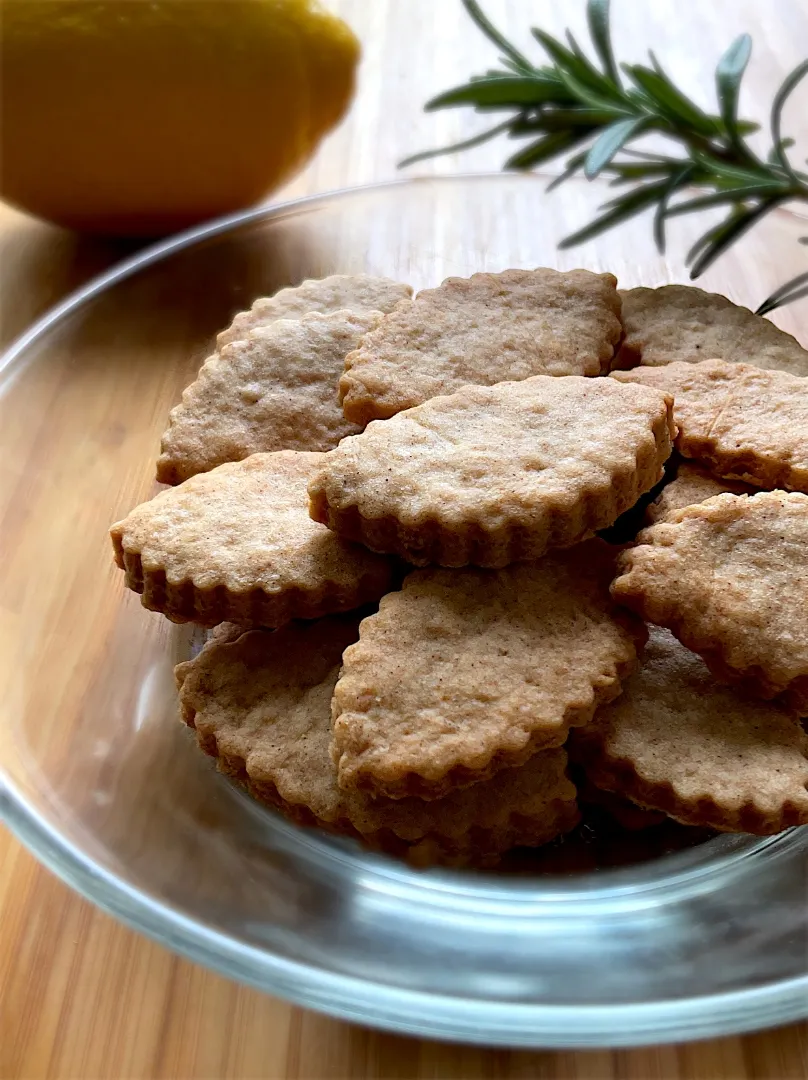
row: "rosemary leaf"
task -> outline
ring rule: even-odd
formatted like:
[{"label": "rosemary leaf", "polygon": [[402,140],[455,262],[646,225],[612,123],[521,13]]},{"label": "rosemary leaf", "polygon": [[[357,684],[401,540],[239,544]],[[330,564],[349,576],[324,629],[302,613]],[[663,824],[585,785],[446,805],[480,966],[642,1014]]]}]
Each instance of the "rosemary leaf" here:
[{"label": "rosemary leaf", "polygon": [[404,167],[425,160],[451,153],[469,149],[482,144],[509,129],[510,121],[505,121],[470,138],[445,147],[423,151],[409,157],[400,162],[399,167]]},{"label": "rosemary leaf", "polygon": [[665,181],[643,185],[619,199],[611,201],[606,212],[583,228],[563,239],[559,244],[560,249],[569,248],[597,236],[658,201],[667,185]]},{"label": "rosemary leaf", "polygon": [[608,165],[623,146],[631,137],[648,126],[648,120],[642,116],[628,119],[619,120],[611,124],[602,131],[588,153],[584,170],[587,179],[593,179]]},{"label": "rosemary leaf", "polygon": [[808,294],[808,272],[803,272],[773,292],[760,306],[755,313],[763,315],[783,304]]},{"label": "rosemary leaf", "polygon": [[783,193],[782,185],[769,182],[762,182],[757,184],[740,187],[727,188],[720,191],[677,204],[667,211],[667,217],[674,217],[697,210],[707,209],[712,207],[729,203],[744,202],[749,199],[771,196],[775,193]]},{"label": "rosemary leaf", "polygon": [[714,262],[723,252],[781,200],[776,198],[749,209],[745,207],[739,209],[721,225],[711,232],[709,242],[703,245],[692,259],[689,254],[686,261],[689,265],[692,261],[690,275],[691,279],[696,278]]},{"label": "rosemary leaf", "polygon": [[783,170],[796,182],[800,183],[800,178],[793,168],[785,151],[784,140],[781,136],[782,111],[788,98],[801,80],[808,72],[808,60],[805,60],[794,69],[784,81],[777,93],[773,102],[771,118],[771,129],[773,145],[773,152]]},{"label": "rosemary leaf", "polygon": [[[482,106],[509,107],[519,107],[557,100],[559,95],[559,84],[542,78],[509,76],[492,78],[488,77],[475,80],[445,92],[428,101],[424,107],[427,112],[442,108],[472,105],[478,108]],[[575,101],[570,95],[569,100]]]},{"label": "rosemary leaf", "polygon": [[691,180],[694,172],[694,166],[687,165],[677,172],[673,173],[655,211],[653,226],[653,231],[656,247],[660,254],[664,253],[666,244],[665,228],[670,200],[677,191]]},{"label": "rosemary leaf", "polygon": [[623,64],[622,68],[629,76],[658,106],[659,112],[679,128],[690,129],[701,135],[710,137],[720,133],[721,125],[713,118],[704,113],[692,102],[678,91],[663,72],[640,65]]},{"label": "rosemary leaf", "polygon": [[741,81],[751,55],[752,39],[748,34],[742,34],[732,44],[722,56],[716,68],[716,86],[723,122],[736,148],[742,148],[742,138],[737,125],[737,112]]},{"label": "rosemary leaf", "polygon": [[[454,146],[413,155],[402,165],[475,146],[503,132],[526,143],[506,160],[505,168],[527,170],[573,150],[548,192],[582,172],[589,180],[601,174],[621,193],[601,206],[595,219],[563,240],[561,246],[567,248],[591,238],[649,208],[654,208],[652,231],[657,248],[664,251],[668,221],[688,214],[729,206],[727,216],[704,232],[685,258],[695,279],[763,216],[789,199],[808,203],[808,174],[796,168],[787,155],[794,141],[782,135],[782,110],[808,71],[808,59],[790,72],[774,97],[770,120],[772,143],[767,159],[758,158],[745,141],[760,125],[738,115],[741,84],[751,55],[752,41],[747,34],[737,37],[719,59],[715,71],[717,113],[706,112],[675,84],[651,51],[649,65],[616,63],[609,27],[609,0],[587,0],[587,18],[594,56],[594,61],[568,31],[564,43],[537,27],[531,32],[548,58],[535,65],[499,32],[483,12],[477,0],[461,0],[473,21],[497,48],[500,66],[430,100],[426,108],[470,107],[480,112],[505,111],[504,122]],[[806,276],[799,275],[760,305],[763,311],[806,295]],[[649,153],[633,145],[651,132],[663,135],[671,148],[667,153]],[[692,197],[677,198],[688,187]],[[620,69],[628,79],[621,83]]]},{"label": "rosemary leaf", "polygon": [[577,132],[558,132],[547,135],[524,148],[513,155],[505,162],[504,168],[511,170],[526,170],[553,158],[570,149],[577,143],[589,135],[589,130],[585,129]]},{"label": "rosemary leaf", "polygon": [[476,0],[462,0],[464,7],[472,19],[482,32],[500,49],[508,56],[517,68],[526,72],[533,71],[532,66],[525,56],[507,40],[493,25],[485,15]]},{"label": "rosemary leaf", "polygon": [[620,88],[619,70],[615,61],[612,48],[609,24],[609,0],[590,0],[587,9],[587,16],[590,35],[605,72],[615,85]]}]

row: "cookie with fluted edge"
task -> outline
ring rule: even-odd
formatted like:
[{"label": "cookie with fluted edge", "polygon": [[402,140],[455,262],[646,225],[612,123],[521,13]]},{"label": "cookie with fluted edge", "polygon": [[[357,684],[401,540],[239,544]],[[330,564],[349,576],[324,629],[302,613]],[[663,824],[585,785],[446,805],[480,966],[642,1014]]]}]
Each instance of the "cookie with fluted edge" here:
[{"label": "cookie with fluted edge", "polygon": [[570,756],[584,765],[593,782],[647,808],[663,812],[685,824],[725,831],[771,834],[792,826],[808,824],[808,738],[796,715],[778,704],[748,698],[716,682],[700,657],[684,648],[668,631],[652,628],[637,671],[626,683],[622,697],[599,710],[593,722],[570,738]]},{"label": "cookie with fluted edge", "polygon": [[347,356],[339,394],[347,419],[364,427],[371,419],[384,419],[440,395],[450,394],[469,384],[489,386],[505,380],[521,380],[538,374],[596,376],[609,371],[621,335],[620,304],[614,276],[578,270],[563,273],[548,269],[477,273],[468,278],[448,278],[437,288],[421,291],[412,301],[401,304]]},{"label": "cookie with fluted edge", "polygon": [[761,368],[787,371],[797,376],[808,376],[808,353],[794,337],[779,329],[774,323],[731,301],[725,296],[682,285],[668,285],[658,288],[638,288],[621,291],[624,336],[614,367],[658,366],[678,361],[692,363],[708,358],[718,358],[731,362],[751,363]]},{"label": "cookie with fluted edge", "polygon": [[660,479],[672,442],[671,399],[659,391],[602,379],[539,376],[519,382],[501,383],[493,387],[470,386],[450,396],[435,398],[347,439],[326,456],[309,486],[311,516],[346,538],[378,551],[398,554],[415,565],[502,567],[513,561],[538,558],[550,548],[570,546],[610,525]]},{"label": "cookie with fluted edge", "polygon": [[401,590],[384,596],[378,612],[361,622],[359,641],[346,649],[333,700],[334,729],[332,750],[341,788],[396,798],[411,795],[431,799],[491,777],[500,769],[523,764],[537,752],[563,744],[570,728],[588,723],[598,705],[618,695],[622,680],[632,671],[646,632],[643,624],[620,610],[609,598],[609,583],[614,573],[614,551],[597,539],[533,563],[522,563],[499,571],[427,569],[408,575]]},{"label": "cookie with fluted edge", "polygon": [[667,520],[641,531],[636,546],[622,552],[618,560],[620,573],[611,587],[614,598],[649,621],[668,628],[690,649],[701,654],[715,675],[765,699],[780,698],[802,715],[808,715],[808,496],[800,493],[764,492],[751,496],[723,494],[672,513]]},{"label": "cookie with fluted edge", "polygon": [[242,625],[277,626],[293,618],[313,619],[332,612],[348,610],[378,599],[393,585],[396,571],[393,561],[341,540],[334,533],[312,521],[307,512],[306,484],[324,455],[283,450],[275,454],[261,454],[202,473],[140,505],[110,529],[117,565],[126,572],[126,586],[141,594],[143,605],[178,622],[192,621],[206,627],[229,621]]},{"label": "cookie with fluted edge", "polygon": [[347,354],[382,317],[380,312],[361,313],[343,310],[328,314],[311,313],[298,320],[278,320],[250,331],[245,337],[226,345],[203,364],[195,381],[184,390],[181,403],[172,408],[157,464],[157,481],[173,485],[227,462],[242,460],[254,453],[283,450],[326,451],[336,446],[343,437],[362,430],[345,419],[337,397],[337,384]]},{"label": "cookie with fluted edge", "polygon": [[308,279],[296,286],[282,289],[270,297],[257,298],[249,310],[238,313],[229,327],[217,335],[217,349],[231,342],[243,339],[255,328],[268,325],[279,319],[299,319],[312,312],[327,313],[347,309],[357,312],[391,312],[400,301],[410,298],[413,290],[410,286],[388,278],[364,274],[333,275],[320,279]]},{"label": "cookie with fluted edge", "polygon": [[670,393],[674,398],[674,418],[678,428],[676,447],[682,455],[701,461],[717,476],[739,479],[761,488],[778,488],[808,492],[808,450],[804,433],[808,430],[808,380],[782,372],[765,370],[753,366],[709,359],[696,364],[676,363],[658,368],[637,368],[627,372],[615,372],[611,377],[622,382],[636,382]]},{"label": "cookie with fluted edge", "polygon": [[246,785],[254,796],[297,822],[362,839],[367,845],[419,864],[489,864],[511,846],[542,844],[573,828],[579,819],[573,786],[566,776],[566,754],[561,748],[537,755],[522,768],[505,770],[489,781],[429,803],[413,798],[396,801],[340,791],[329,749],[331,734],[330,704],[344,649],[357,639],[357,618],[338,615],[308,624],[293,623],[272,633],[251,630],[234,642],[210,644],[193,660],[177,667],[183,718],[195,730],[201,748],[217,759],[220,769]]},{"label": "cookie with fluted edge", "polygon": [[725,493],[738,494],[754,494],[758,490],[741,481],[718,478],[695,464],[685,461],[679,461],[674,479],[667,483],[655,500],[646,508],[645,515],[647,524],[654,524],[668,519],[675,511],[691,505],[699,504],[716,495]]}]

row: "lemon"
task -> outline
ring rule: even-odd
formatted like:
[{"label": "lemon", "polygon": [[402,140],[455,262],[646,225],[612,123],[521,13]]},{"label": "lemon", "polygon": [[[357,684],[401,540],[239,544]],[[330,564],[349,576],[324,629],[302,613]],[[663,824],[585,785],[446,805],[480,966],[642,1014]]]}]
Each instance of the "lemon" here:
[{"label": "lemon", "polygon": [[263,199],[307,161],[323,136],[343,116],[352,95],[359,46],[348,26],[309,0],[0,0],[0,90],[2,97],[0,196],[22,209],[62,225],[91,232],[124,235],[161,235]]}]

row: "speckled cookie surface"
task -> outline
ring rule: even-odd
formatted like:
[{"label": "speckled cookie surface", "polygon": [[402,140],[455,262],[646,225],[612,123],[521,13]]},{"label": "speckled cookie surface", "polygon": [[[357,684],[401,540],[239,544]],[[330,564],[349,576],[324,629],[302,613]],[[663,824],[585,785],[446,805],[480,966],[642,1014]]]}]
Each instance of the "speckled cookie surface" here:
[{"label": "speckled cookie surface", "polygon": [[177,669],[184,720],[195,728],[201,748],[218,759],[221,769],[247,784],[251,793],[297,821],[364,838],[366,843],[419,863],[483,862],[516,845],[544,843],[574,826],[578,819],[574,787],[565,776],[566,756],[561,748],[537,755],[522,768],[503,771],[491,780],[432,802],[411,798],[396,801],[340,791],[329,749],[331,734],[330,704],[344,649],[357,639],[357,619],[343,615],[308,624],[291,624],[273,633],[252,630],[233,643],[208,645],[198,657]]},{"label": "speckled cookie surface", "polygon": [[625,619],[610,600],[608,586],[614,572],[613,551],[598,539],[534,563],[519,564],[500,571],[428,569],[411,573],[400,590],[383,598],[378,613],[362,621],[359,641],[346,650],[333,701],[334,729],[333,751],[341,787],[397,797],[410,794],[431,798],[494,774],[500,768],[523,763],[538,750],[563,744],[570,727],[588,723],[597,705],[618,695],[621,681],[632,669],[645,632],[640,620]]},{"label": "speckled cookie surface", "polygon": [[323,454],[283,451],[276,454],[261,454],[200,474],[141,505],[110,529],[117,563],[126,573],[126,585],[142,594],[143,606],[162,612],[175,621],[192,621],[208,627],[227,620],[243,625],[277,626],[292,618],[310,618],[355,607],[379,598],[392,584],[394,569],[391,561],[344,541],[308,517],[305,485],[322,460]]},{"label": "speckled cookie surface", "polygon": [[716,495],[725,493],[738,494],[754,494],[759,490],[741,481],[718,478],[696,465],[682,460],[678,466],[674,479],[664,487],[660,494],[646,509],[646,523],[651,524],[667,520],[675,511],[691,505],[699,504]]},{"label": "speckled cookie surface", "polygon": [[363,426],[372,419],[384,419],[438,395],[450,394],[468,384],[489,386],[505,380],[518,380],[541,374],[595,376],[608,372],[621,334],[620,305],[614,276],[577,270],[566,273],[541,269],[476,274],[468,278],[449,278],[437,288],[420,292],[413,301],[401,304],[348,356],[339,391],[347,419]]},{"label": "speckled cookie surface", "polygon": [[326,457],[309,487],[312,516],[347,538],[376,550],[400,554],[412,564],[504,566],[515,560],[539,558],[548,548],[568,546],[611,524],[659,480],[671,448],[670,399],[658,391],[605,379],[540,376],[490,387],[470,387],[369,426],[363,434],[345,440]]},{"label": "speckled cookie surface", "polygon": [[682,285],[670,285],[659,288],[638,288],[621,292],[623,321],[625,334],[615,366],[627,368],[637,365],[658,366],[678,361],[691,363],[710,358],[753,364],[760,368],[785,370],[797,376],[808,376],[808,352],[790,335],[781,330],[770,321],[732,302],[725,296]]},{"label": "speckled cookie surface", "polygon": [[223,347],[204,363],[195,381],[185,389],[181,403],[171,411],[157,464],[157,480],[173,485],[229,461],[239,461],[254,453],[291,449],[322,452],[336,446],[342,438],[361,429],[345,420],[336,390],[345,357],[367,331],[380,323],[381,312],[361,313],[343,310],[328,314],[309,314],[296,321],[282,319],[250,331],[245,337]]},{"label": "speckled cookie surface", "polygon": [[674,395],[674,418],[679,430],[676,440],[677,448],[684,456],[702,461],[716,475],[741,479],[762,488],[779,488],[808,492],[808,381],[789,374],[711,359],[695,364],[677,363],[658,368],[638,368],[631,371],[613,373],[612,378],[622,382],[637,382]]},{"label": "speckled cookie surface", "polygon": [[328,313],[347,308],[355,312],[389,312],[402,300],[408,299],[412,294],[411,286],[386,278],[363,274],[350,275],[334,275],[319,279],[309,279],[294,287],[285,288],[270,297],[262,297],[255,300],[251,308],[236,315],[230,327],[220,333],[217,338],[217,349],[231,342],[246,337],[249,332],[259,326],[265,326],[278,319],[299,319],[311,312]]},{"label": "speckled cookie surface", "polygon": [[650,621],[669,628],[687,647],[701,654],[716,676],[742,684],[748,691],[766,698],[781,697],[802,715],[808,715],[808,495],[767,491],[752,496],[724,494],[672,513],[668,520],[640,532],[637,545],[619,555],[620,576],[612,584],[613,597]]},{"label": "speckled cookie surface", "polygon": [[622,697],[600,709],[591,725],[573,734],[570,747],[574,759],[584,763],[595,784],[629,797],[649,809],[660,810],[684,823],[723,830],[768,834],[808,822],[808,738],[795,714],[773,703],[747,698],[716,682],[701,659],[683,647],[669,632],[653,627],[637,671],[626,683]]}]

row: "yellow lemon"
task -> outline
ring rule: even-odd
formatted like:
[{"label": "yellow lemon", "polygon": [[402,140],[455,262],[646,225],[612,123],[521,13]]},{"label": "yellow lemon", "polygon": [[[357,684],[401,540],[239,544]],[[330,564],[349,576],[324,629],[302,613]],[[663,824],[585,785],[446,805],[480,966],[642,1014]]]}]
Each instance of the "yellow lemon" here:
[{"label": "yellow lemon", "polygon": [[0,91],[3,97],[0,142],[0,196],[25,210],[65,226],[93,232],[126,235],[163,234],[258,201],[305,163],[322,137],[342,116],[352,96],[359,46],[348,26],[310,0],[0,0]]}]

